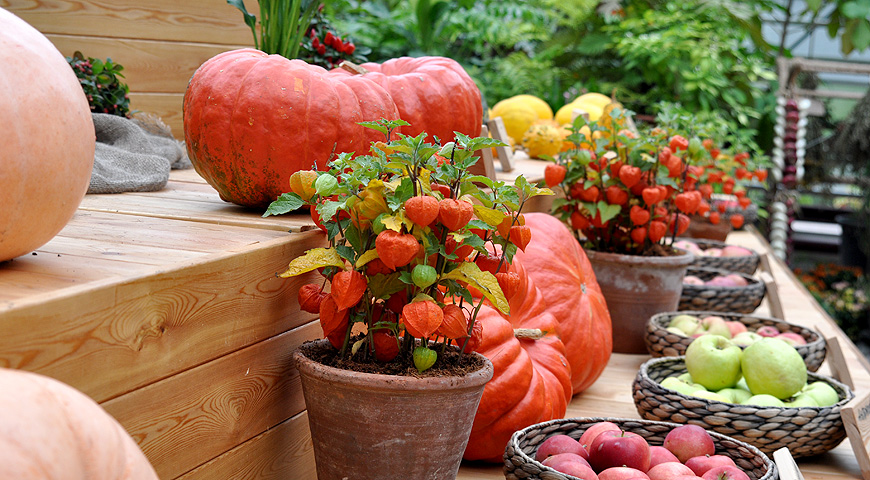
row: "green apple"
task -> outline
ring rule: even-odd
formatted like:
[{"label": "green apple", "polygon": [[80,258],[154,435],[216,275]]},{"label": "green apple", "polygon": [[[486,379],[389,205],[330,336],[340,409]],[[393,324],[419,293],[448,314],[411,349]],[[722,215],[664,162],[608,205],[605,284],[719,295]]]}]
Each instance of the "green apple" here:
[{"label": "green apple", "polygon": [[804,393],[799,393],[790,401],[784,402],[784,406],[792,408],[805,407],[816,407],[820,406],[816,400],[811,396]]},{"label": "green apple", "polygon": [[720,389],[734,386],[741,376],[741,364],[742,350],[728,339],[718,335],[704,335],[693,340],[687,348],[685,356],[686,367],[693,381],[702,385],[709,390],[715,391]]},{"label": "green apple", "polygon": [[697,390],[691,394],[691,396],[711,400],[728,403],[732,403],[729,399],[722,395],[716,392],[712,392],[707,390]]},{"label": "green apple", "polygon": [[700,325],[700,321],[696,316],[685,314],[680,314],[672,318],[667,327],[674,327],[684,332],[686,336],[691,336],[696,333]]},{"label": "green apple", "polygon": [[747,384],[745,378],[741,377],[741,379],[735,384],[735,388],[741,389],[751,393]]},{"label": "green apple", "polygon": [[782,400],[790,397],[802,389],[807,380],[807,369],[803,359],[794,347],[782,340],[771,337],[767,337],[747,347],[743,352],[741,367],[749,389],[754,394],[767,394],[772,395]]},{"label": "green apple", "polygon": [[661,386],[685,395],[692,395],[693,392],[705,388],[701,385],[684,381],[676,377],[668,377],[660,382]]},{"label": "green apple", "polygon": [[725,388],[715,392],[728,399],[730,403],[739,404],[744,403],[742,402],[753,395],[747,390],[735,387],[731,387],[729,388]]},{"label": "green apple", "polygon": [[700,330],[709,334],[718,335],[730,339],[731,337],[731,331],[727,324],[725,319],[719,316],[708,316],[701,319],[700,322],[701,327]]},{"label": "green apple", "polygon": [[812,397],[817,402],[818,406],[830,406],[834,405],[840,401],[837,391],[827,383],[823,381],[815,381],[805,386],[801,391],[800,396],[806,395]]},{"label": "green apple", "polygon": [[677,376],[678,379],[686,383],[695,383],[688,371]]},{"label": "green apple", "polygon": [[772,395],[766,394],[758,394],[750,397],[740,404],[747,405],[768,406],[783,407],[784,405],[783,401],[776,397]]},{"label": "green apple", "polygon": [[758,341],[764,337],[753,332],[749,332],[748,331],[739,333],[732,337],[732,341],[736,344],[741,347],[746,347]]},{"label": "green apple", "polygon": [[680,329],[676,327],[667,327],[666,330],[667,332],[675,334],[682,336],[690,336],[685,334],[685,332]]}]

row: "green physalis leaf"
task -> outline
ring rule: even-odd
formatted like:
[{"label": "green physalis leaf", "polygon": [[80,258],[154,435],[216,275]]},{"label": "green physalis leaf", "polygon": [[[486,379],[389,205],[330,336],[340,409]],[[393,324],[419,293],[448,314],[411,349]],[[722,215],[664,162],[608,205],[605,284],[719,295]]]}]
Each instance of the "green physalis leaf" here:
[{"label": "green physalis leaf", "polygon": [[377,274],[369,278],[367,287],[374,298],[385,298],[406,288],[406,284],[399,279],[399,272],[394,272],[388,275],[382,274]]},{"label": "green physalis leaf", "polygon": [[287,270],[278,276],[285,278],[300,275],[319,268],[332,266],[337,267],[344,267],[344,260],[338,252],[332,248],[317,248],[306,251],[304,255],[294,258],[290,263]]},{"label": "green physalis leaf", "polygon": [[442,275],[441,279],[446,280],[451,279],[463,282],[475,287],[500,311],[505,314],[510,314],[510,309],[509,304],[502,291],[495,276],[491,273],[487,271],[481,271],[479,267],[473,262],[464,262],[456,268],[448,273]]},{"label": "green physalis leaf", "polygon": [[620,205],[615,205],[609,204],[603,201],[599,201],[597,205],[597,210],[600,214],[601,222],[604,223],[615,217],[621,212],[622,208]]},{"label": "green physalis leaf", "polygon": [[300,208],[305,203],[296,193],[283,193],[274,201],[270,204],[263,216],[264,217],[275,215],[285,214]]}]

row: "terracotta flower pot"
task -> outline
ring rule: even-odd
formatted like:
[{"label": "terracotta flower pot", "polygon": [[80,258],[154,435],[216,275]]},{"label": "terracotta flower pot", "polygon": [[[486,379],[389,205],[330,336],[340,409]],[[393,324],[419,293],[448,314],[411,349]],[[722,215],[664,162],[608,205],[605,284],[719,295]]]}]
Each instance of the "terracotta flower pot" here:
[{"label": "terracotta flower pot", "polygon": [[732,227],[727,217],[723,215],[719,224],[714,225],[704,218],[696,216],[691,216],[689,227],[682,236],[693,238],[713,240],[724,242],[731,231]]},{"label": "terracotta flower pot", "polygon": [[326,366],[311,359],[304,353],[327,343],[325,339],[303,345],[293,353],[293,360],[300,373],[315,455],[318,480],[390,479],[407,478],[455,480],[470,433],[474,417],[486,383],[494,375],[491,361],[475,353],[484,361],[484,367],[464,377],[412,377],[363,373]]},{"label": "terracotta flower pot", "polygon": [[689,251],[680,256],[647,256],[606,253],[587,250],[587,254],[611,314],[613,337],[613,351],[617,353],[647,353],[644,337],[647,321],[654,315],[662,312],[675,311],[679,303],[682,287],[682,280],[689,265],[694,257]]}]

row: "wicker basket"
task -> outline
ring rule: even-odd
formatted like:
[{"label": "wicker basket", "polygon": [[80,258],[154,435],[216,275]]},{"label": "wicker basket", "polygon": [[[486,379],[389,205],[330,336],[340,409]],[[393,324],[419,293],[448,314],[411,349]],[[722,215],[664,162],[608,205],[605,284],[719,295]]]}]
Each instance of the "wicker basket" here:
[{"label": "wicker basket", "polygon": [[667,327],[673,317],[684,314],[693,315],[701,318],[712,315],[720,316],[728,321],[739,321],[745,325],[749,331],[754,331],[763,326],[773,326],[782,332],[793,332],[799,334],[806,340],[807,344],[795,346],[797,350],[803,357],[809,371],[816,372],[826,357],[826,343],[823,336],[811,329],[773,318],[735,313],[729,313],[706,311],[682,311],[678,312],[665,312],[655,315],[648,321],[645,339],[647,349],[652,357],[670,357],[684,355],[687,347],[695,339],[667,331]]},{"label": "wicker basket", "polygon": [[[635,433],[643,437],[652,445],[662,445],[668,432],[679,425],[672,423],[656,421],[619,418],[591,417],[552,420],[527,427],[514,433],[507,446],[504,456],[504,475],[507,480],[529,479],[552,480],[577,480],[572,476],[563,474],[534,460],[534,455],[539,445],[546,439],[553,435],[564,434],[578,439],[586,429],[597,422],[608,421],[619,425],[623,430]],[[750,478],[756,480],[774,480],[779,477],[774,463],[758,449],[748,444],[718,433],[710,432],[716,447],[716,453],[726,455],[733,459],[738,467],[745,471]]]},{"label": "wicker basket", "polygon": [[[760,256],[754,251],[745,247],[739,247],[747,250],[752,253],[746,256],[724,257],[717,257],[696,255],[691,267],[712,268],[750,275],[754,274],[760,262]],[[677,241],[686,241],[694,243],[702,250],[707,250],[713,248],[723,249],[727,246],[735,246],[718,241],[705,239],[687,238],[678,238]]]},{"label": "wicker basket", "polygon": [[667,377],[686,373],[684,357],[665,357],[648,360],[640,368],[632,386],[635,405],[641,417],[651,420],[696,424],[712,432],[720,433],[753,445],[768,455],[781,447],[787,447],[795,458],[820,454],[835,448],[847,436],[839,410],[855,396],[847,386],[829,377],[808,373],[808,381],[825,381],[837,391],[841,400],[835,406],[790,408],[741,405],[687,396],[661,386],[659,382]]},{"label": "wicker basket", "polygon": [[[764,283],[746,274],[736,272],[750,283],[746,286],[734,287],[683,284],[682,292],[679,303],[678,310],[683,310],[745,313],[751,313],[756,310],[763,300],[766,290]],[[686,272],[686,276],[693,275],[707,281],[719,275],[727,275],[735,272],[709,268],[695,267],[690,266]]]}]

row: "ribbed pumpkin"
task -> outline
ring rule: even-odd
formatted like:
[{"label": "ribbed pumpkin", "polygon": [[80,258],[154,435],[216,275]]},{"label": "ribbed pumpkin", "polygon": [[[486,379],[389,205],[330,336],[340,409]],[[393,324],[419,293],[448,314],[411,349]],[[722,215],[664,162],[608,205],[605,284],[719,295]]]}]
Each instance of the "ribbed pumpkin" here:
[{"label": "ribbed pumpkin", "polygon": [[[524,272],[522,263],[515,261],[509,269],[520,275],[520,284],[517,292],[509,301],[511,314],[503,315],[490,306],[484,304],[477,318],[482,327],[482,340],[476,350],[490,359],[494,367],[494,376],[486,385],[474,422],[464,458],[471,460],[501,462],[504,450],[512,434],[517,430],[536,423],[563,417],[572,394],[570,366],[566,358],[566,348],[556,331],[558,321],[548,309],[550,301],[536,286],[534,280]],[[546,333],[541,339],[517,338],[515,329],[538,329]]]},{"label": "ribbed pumpkin", "polygon": [[0,368],[0,450],[3,456],[0,462],[0,478],[22,480],[158,480],[156,473],[140,449],[123,427],[94,401],[74,388],[54,379],[30,372]]},{"label": "ribbed pumpkin", "polygon": [[28,253],[52,239],[71,219],[87,191],[94,159],[95,132],[87,100],[75,75],[63,56],[44,35],[10,12],[0,8],[0,96],[0,212],[0,262]]},{"label": "ribbed pumpkin", "polygon": [[[443,142],[453,141],[455,131],[474,137],[480,136],[483,111],[480,90],[462,66],[456,61],[445,57],[425,56],[421,57],[401,57],[388,60],[382,64],[366,63],[359,66],[368,71],[362,77],[377,83],[390,93],[402,119],[410,123],[410,127],[403,127],[402,134],[415,136],[424,131],[428,133],[427,141],[433,141],[435,135]],[[337,74],[352,75],[347,70],[336,69]]]},{"label": "ribbed pumpkin", "polygon": [[299,60],[289,60],[278,55],[269,55],[253,49],[240,49],[219,54],[203,63],[194,74],[185,93],[183,113],[184,134],[190,158],[197,172],[218,191],[222,199],[244,206],[264,208],[282,193],[289,191],[289,176],[296,171],[316,167],[322,170],[333,152],[367,153],[370,142],[383,138],[382,134],[356,124],[362,121],[372,121],[380,118],[397,119],[399,113],[389,93],[377,84],[363,78],[337,74]]},{"label": "ribbed pumpkin", "polygon": [[544,293],[547,311],[557,320],[557,332],[567,348],[567,355],[571,368],[573,393],[577,394],[592,385],[602,373],[608,362],[612,352],[612,331],[609,311],[586,254],[568,228],[554,216],[542,213],[529,213],[524,215],[526,224],[532,231],[531,241],[523,251],[518,251],[513,261],[522,263],[527,275],[537,284],[546,286]]}]

